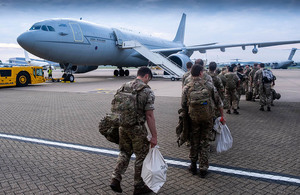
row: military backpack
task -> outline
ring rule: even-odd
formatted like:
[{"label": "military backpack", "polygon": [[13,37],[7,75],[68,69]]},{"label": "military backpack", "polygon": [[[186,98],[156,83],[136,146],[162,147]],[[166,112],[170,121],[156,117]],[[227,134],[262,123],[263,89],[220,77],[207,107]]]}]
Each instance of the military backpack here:
[{"label": "military backpack", "polygon": [[117,92],[114,96],[114,100],[113,98],[111,105],[112,105],[111,111],[119,116],[119,122],[120,126],[127,127],[131,127],[137,124],[139,124],[141,116],[139,116],[138,111],[138,99],[137,97],[140,91],[145,88],[150,86],[143,84],[138,85],[140,86],[133,87],[132,81],[122,86]]},{"label": "military backpack", "polygon": [[264,69],[262,72],[263,82],[265,83],[269,83],[273,81],[274,80],[274,76],[272,72],[268,69]]},{"label": "military backpack", "polygon": [[234,79],[234,77],[237,75],[233,73],[227,73],[226,75],[225,73],[226,81],[226,88],[230,89],[231,90],[236,89],[237,87],[237,85]]},{"label": "military backpack", "polygon": [[189,84],[190,87],[188,91],[188,112],[190,117],[192,121],[197,122],[201,122],[211,120],[213,116],[213,111],[211,95],[209,89],[204,85],[206,84],[202,81],[198,82],[193,82]]}]

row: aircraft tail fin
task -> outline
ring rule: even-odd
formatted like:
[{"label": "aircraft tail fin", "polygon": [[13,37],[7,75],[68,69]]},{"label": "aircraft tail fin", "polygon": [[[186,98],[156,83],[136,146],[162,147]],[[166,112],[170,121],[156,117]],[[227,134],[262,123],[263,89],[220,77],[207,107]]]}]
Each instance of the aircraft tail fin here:
[{"label": "aircraft tail fin", "polygon": [[186,19],[186,15],[187,14],[183,13],[178,29],[175,37],[173,41],[174,42],[178,42],[183,43],[184,41],[185,27]]},{"label": "aircraft tail fin", "polygon": [[297,49],[298,48],[292,48],[291,52],[289,56],[288,60],[292,60],[293,57]]},{"label": "aircraft tail fin", "polygon": [[24,51],[25,57],[25,61],[30,65],[31,60],[30,59],[27,51],[25,49]]}]

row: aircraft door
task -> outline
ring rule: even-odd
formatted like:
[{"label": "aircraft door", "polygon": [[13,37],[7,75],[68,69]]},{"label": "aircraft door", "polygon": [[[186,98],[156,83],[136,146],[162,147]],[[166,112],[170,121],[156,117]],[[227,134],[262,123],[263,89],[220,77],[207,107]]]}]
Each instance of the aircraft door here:
[{"label": "aircraft door", "polygon": [[113,31],[116,38],[116,45],[120,47],[121,47],[124,40],[123,34],[120,30],[113,28]]},{"label": "aircraft door", "polygon": [[70,23],[71,28],[73,33],[74,41],[77,42],[83,42],[83,35],[80,25],[77,23]]}]

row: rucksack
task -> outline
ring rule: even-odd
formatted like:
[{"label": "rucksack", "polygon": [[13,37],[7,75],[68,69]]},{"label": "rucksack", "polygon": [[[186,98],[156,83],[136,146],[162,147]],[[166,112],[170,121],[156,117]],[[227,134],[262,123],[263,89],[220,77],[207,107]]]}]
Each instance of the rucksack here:
[{"label": "rucksack", "polygon": [[143,89],[149,86],[145,84],[134,87],[133,88],[133,84],[134,83],[130,82],[122,86],[117,92],[114,96],[114,98],[112,101],[112,106],[111,110],[114,114],[118,114],[120,126],[127,127],[131,127],[139,123],[140,117],[138,113],[138,106],[137,97],[139,92]]},{"label": "rucksack", "polygon": [[212,101],[210,92],[203,82],[194,82],[189,84],[190,87],[188,93],[188,112],[190,117],[192,121],[196,122],[200,122],[207,121],[212,119],[213,115]]},{"label": "rucksack", "polygon": [[264,83],[269,83],[273,81],[274,80],[274,76],[272,72],[268,69],[264,69],[262,72],[263,80]]},{"label": "rucksack", "polygon": [[118,115],[112,114],[106,114],[106,116],[100,120],[99,125],[99,132],[109,141],[114,143],[119,144],[119,122]]},{"label": "rucksack", "polygon": [[226,83],[226,88],[231,89],[229,90],[236,89],[237,87],[237,85],[234,79],[234,75],[235,77],[236,75],[232,73],[233,74],[228,73],[226,75],[225,73]]}]

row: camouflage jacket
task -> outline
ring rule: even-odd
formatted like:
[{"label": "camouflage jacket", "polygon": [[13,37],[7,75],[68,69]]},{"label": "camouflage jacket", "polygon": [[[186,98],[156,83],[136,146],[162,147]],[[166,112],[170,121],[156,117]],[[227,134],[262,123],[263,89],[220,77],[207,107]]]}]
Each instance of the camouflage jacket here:
[{"label": "camouflage jacket", "polygon": [[216,73],[208,72],[208,74],[212,77],[213,83],[220,95],[222,92],[223,94],[224,88],[222,81],[218,76]]}]

